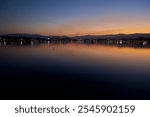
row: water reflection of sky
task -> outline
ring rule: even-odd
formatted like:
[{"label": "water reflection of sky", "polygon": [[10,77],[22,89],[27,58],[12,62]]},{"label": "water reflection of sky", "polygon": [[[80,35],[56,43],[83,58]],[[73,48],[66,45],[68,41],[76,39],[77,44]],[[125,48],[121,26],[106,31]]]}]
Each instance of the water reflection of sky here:
[{"label": "water reflection of sky", "polygon": [[124,68],[133,69],[144,71],[148,71],[150,67],[150,49],[130,48],[126,47],[122,48],[120,48],[113,46],[96,45],[72,44],[52,44],[48,45],[43,45],[37,46],[31,47],[33,46],[21,47],[7,47],[1,48],[1,53],[5,54],[1,56],[9,57],[15,59],[21,59],[25,61],[29,59],[32,60],[36,60],[47,61],[47,62],[53,58],[54,59],[63,60],[64,62],[68,62],[84,64],[96,66],[102,66],[107,68],[108,69],[113,69],[117,68],[119,69]]},{"label": "water reflection of sky", "polygon": [[[140,87],[142,91],[150,91],[149,86],[150,78],[149,80],[150,72],[150,49],[132,48],[124,47],[120,48],[113,46],[96,45],[76,44],[48,44],[50,45],[28,46],[18,46],[10,47],[4,46],[0,48],[1,58],[0,65],[1,63],[1,75],[3,75],[6,70],[12,73],[12,75],[16,73],[18,74],[17,70],[22,74],[24,69],[27,72],[33,71],[28,75],[35,77],[36,74],[44,77],[53,78],[53,76],[71,79],[76,79],[85,80],[85,82],[96,82],[92,84],[96,84],[99,88],[102,82],[106,83],[111,84],[109,88],[114,86],[115,84],[116,88],[121,87],[127,87],[129,86],[136,89],[136,92]],[[3,67],[5,70],[4,72]]]}]

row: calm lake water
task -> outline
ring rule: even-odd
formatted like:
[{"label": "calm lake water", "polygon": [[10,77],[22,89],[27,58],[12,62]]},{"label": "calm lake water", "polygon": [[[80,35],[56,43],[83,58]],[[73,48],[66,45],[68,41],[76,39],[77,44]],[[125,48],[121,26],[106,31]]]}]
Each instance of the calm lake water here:
[{"label": "calm lake water", "polygon": [[136,47],[119,46],[113,45],[91,44],[69,43],[65,44],[59,43],[53,43],[34,45],[27,45],[23,46],[15,44],[9,45],[0,43],[0,91],[2,99],[150,99],[150,48]]}]

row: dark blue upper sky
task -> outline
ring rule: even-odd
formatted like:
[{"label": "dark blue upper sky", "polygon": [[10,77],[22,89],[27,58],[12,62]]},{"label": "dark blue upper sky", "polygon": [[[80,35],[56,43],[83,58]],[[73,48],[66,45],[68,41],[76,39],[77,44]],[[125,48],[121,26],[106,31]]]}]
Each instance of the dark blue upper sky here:
[{"label": "dark blue upper sky", "polygon": [[50,35],[48,34],[61,35],[72,35],[93,34],[97,34],[120,33],[131,33],[146,32],[144,33],[150,32],[150,22],[149,24],[150,18],[150,0],[0,0],[0,33],[15,33],[19,32],[24,33],[36,33]]}]

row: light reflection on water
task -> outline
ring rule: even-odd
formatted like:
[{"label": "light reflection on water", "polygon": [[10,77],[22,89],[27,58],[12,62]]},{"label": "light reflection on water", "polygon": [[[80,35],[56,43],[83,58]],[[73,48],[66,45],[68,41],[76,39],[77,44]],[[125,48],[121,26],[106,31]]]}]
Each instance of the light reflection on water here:
[{"label": "light reflection on water", "polygon": [[[49,43],[38,45],[34,45],[33,41],[30,46],[1,46],[0,48],[1,58],[0,62],[1,68],[0,67],[1,75],[1,79],[5,78],[8,84],[9,89],[8,93],[11,88],[16,88],[11,82],[17,83],[16,86],[21,86],[25,89],[30,89],[34,87],[39,90],[43,88],[47,92],[49,92],[51,88],[55,91],[51,93],[55,96],[57,91],[60,95],[60,99],[67,96],[72,99],[72,95],[76,99],[81,99],[82,96],[85,99],[146,99],[150,99],[150,95],[149,93],[150,89],[149,85],[150,81],[150,48],[132,47],[119,47],[114,45],[94,44],[76,44],[72,43],[62,44],[61,43],[57,44],[48,42]],[[1,89],[6,90],[2,86]],[[146,44],[144,41],[144,45]]]}]

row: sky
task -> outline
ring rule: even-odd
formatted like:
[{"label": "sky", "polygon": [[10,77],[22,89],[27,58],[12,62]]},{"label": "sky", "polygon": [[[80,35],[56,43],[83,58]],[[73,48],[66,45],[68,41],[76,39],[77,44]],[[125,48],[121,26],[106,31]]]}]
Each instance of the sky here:
[{"label": "sky", "polygon": [[96,35],[115,34],[126,33],[124,34],[139,33],[150,33],[150,0],[0,0],[0,34],[17,33],[28,33],[32,34],[53,35],[66,35],[70,36],[81,35]]}]

